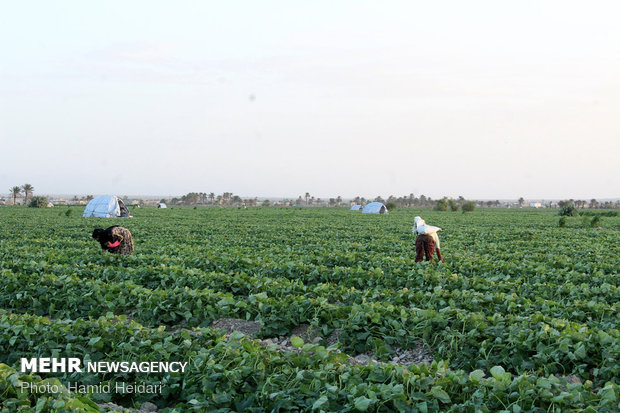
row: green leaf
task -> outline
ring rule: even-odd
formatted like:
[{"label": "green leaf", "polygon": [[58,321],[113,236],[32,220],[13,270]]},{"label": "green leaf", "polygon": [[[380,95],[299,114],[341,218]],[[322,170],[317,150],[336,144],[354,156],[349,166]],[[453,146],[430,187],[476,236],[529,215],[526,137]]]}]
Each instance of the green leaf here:
[{"label": "green leaf", "polygon": [[451,400],[447,392],[446,392],[440,387],[436,386],[431,389],[430,394],[443,403],[447,403],[445,404],[451,403]]},{"label": "green leaf", "polygon": [[577,347],[574,352],[575,356],[579,359],[584,359],[587,355],[587,353],[585,347],[583,343],[580,343]]},{"label": "green leaf", "polygon": [[94,337],[89,340],[88,345],[91,346],[97,343],[101,340],[101,337]]},{"label": "green leaf", "polygon": [[295,336],[290,338],[291,343],[294,347],[299,348],[303,347],[304,343],[303,339]]},{"label": "green leaf", "polygon": [[602,400],[610,402],[615,402],[617,398],[616,395],[613,384],[611,382],[607,382],[605,386],[598,393]]},{"label": "green leaf", "polygon": [[320,407],[328,401],[328,398],[325,396],[321,396],[320,398],[315,401],[312,407],[313,411],[314,410]]},{"label": "green leaf", "polygon": [[499,366],[495,366],[491,368],[490,371],[493,377],[497,380],[502,380],[502,379],[504,376],[505,371],[503,367]]},{"label": "green leaf", "polygon": [[362,396],[355,399],[354,405],[356,409],[362,411],[366,411],[368,408],[371,402],[372,401],[364,396]]},{"label": "green leaf", "polygon": [[234,341],[239,340],[244,337],[245,337],[245,334],[239,331],[234,331],[230,336],[230,340]]},{"label": "green leaf", "polygon": [[473,371],[469,374],[470,381],[471,380],[477,382],[481,380],[485,377],[485,372],[479,369],[478,369]]}]

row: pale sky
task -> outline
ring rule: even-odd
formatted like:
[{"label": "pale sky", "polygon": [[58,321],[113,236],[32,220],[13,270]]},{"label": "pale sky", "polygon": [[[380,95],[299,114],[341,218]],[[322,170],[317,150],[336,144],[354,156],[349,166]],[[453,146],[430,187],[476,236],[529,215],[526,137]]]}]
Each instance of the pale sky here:
[{"label": "pale sky", "polygon": [[10,187],[30,182],[37,193],[179,195],[189,192],[231,192],[244,196],[297,196],[309,192],[317,197],[394,195],[461,196],[474,199],[597,198],[620,197],[620,4],[616,1],[198,1],[0,1],[0,194],[7,194]]}]

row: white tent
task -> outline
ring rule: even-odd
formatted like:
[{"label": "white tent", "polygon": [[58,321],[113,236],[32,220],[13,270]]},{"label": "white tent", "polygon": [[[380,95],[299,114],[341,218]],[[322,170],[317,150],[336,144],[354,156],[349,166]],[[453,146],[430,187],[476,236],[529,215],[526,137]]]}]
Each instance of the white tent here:
[{"label": "white tent", "polygon": [[351,206],[350,210],[353,211],[358,211],[362,209],[361,205],[354,205],[352,206]]},{"label": "white tent", "polygon": [[386,214],[388,213],[388,211],[386,207],[383,203],[379,202],[372,202],[368,204],[363,208],[362,213]]},{"label": "white tent", "polygon": [[157,208],[167,208],[167,205],[164,203],[159,203],[157,206]]},{"label": "white tent", "polygon": [[48,202],[47,207],[54,207],[54,204],[52,202]]},{"label": "white tent", "polygon": [[129,217],[129,211],[121,199],[115,196],[98,196],[90,201],[84,210],[83,217]]}]

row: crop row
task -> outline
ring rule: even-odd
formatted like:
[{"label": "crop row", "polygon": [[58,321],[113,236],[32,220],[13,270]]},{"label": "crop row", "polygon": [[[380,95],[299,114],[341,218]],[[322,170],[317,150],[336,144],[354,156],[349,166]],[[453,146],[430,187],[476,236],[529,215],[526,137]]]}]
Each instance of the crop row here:
[{"label": "crop row", "polygon": [[[262,277],[283,277],[301,281],[307,285],[325,282],[354,282],[355,276],[372,275],[376,271],[380,271],[382,279],[369,279],[363,287],[388,286],[402,282],[420,266],[414,263],[410,250],[408,256],[386,256],[375,251],[346,251],[347,245],[340,245],[341,250],[325,249],[317,251],[288,251],[261,251],[232,248],[228,245],[217,245],[223,241],[218,239],[218,244],[209,246],[209,250],[188,252],[190,247],[177,245],[162,250],[150,246],[143,256],[133,257],[123,265],[138,268],[180,268],[232,274],[245,273]],[[470,259],[464,254],[458,256],[450,266],[440,266],[437,271],[464,275],[463,282],[470,280],[481,286],[494,287],[498,282],[520,287],[524,284],[538,285],[543,284],[562,286],[568,282],[586,290],[584,294],[595,295],[596,291],[589,294],[589,289],[614,287],[618,271],[617,260],[601,258],[600,262],[593,262],[591,257],[577,265],[566,256],[535,254],[527,260],[517,256],[504,257],[499,253],[493,256],[479,256],[475,259]],[[30,243],[20,246],[11,244],[0,255],[0,266],[16,271],[48,271],[50,265],[70,265],[77,270],[99,264],[109,264],[105,257],[85,256],[82,249],[69,250],[59,241],[46,243],[47,248],[63,250],[62,254],[51,252],[44,254],[33,254]],[[613,300],[620,300],[620,292],[614,288]],[[90,244],[83,242],[78,246],[88,248]]]},{"label": "crop row", "polygon": [[68,276],[14,274],[3,270],[0,279],[0,307],[59,318],[93,317],[110,311],[117,314],[130,314],[138,321],[149,326],[168,325],[205,326],[218,318],[233,317],[262,321],[264,327],[261,333],[265,336],[279,335],[302,323],[311,323],[323,329],[339,329],[344,351],[358,353],[370,350],[388,354],[393,346],[409,347],[419,338],[424,338],[441,358],[451,361],[452,366],[471,370],[501,364],[517,372],[535,369],[548,373],[575,374],[600,383],[620,374],[620,332],[615,329],[604,330],[536,313],[527,317],[497,314],[492,316],[446,307],[438,311],[380,302],[370,302],[348,305],[300,296],[271,297],[264,293],[241,297],[205,289],[176,288],[151,290],[130,282],[111,283]]},{"label": "crop row", "polygon": [[[368,301],[389,301],[395,304],[433,309],[437,310],[449,306],[490,315],[497,313],[525,315],[541,312],[553,317],[566,319],[604,328],[618,328],[617,315],[620,298],[620,289],[614,285],[605,283],[597,287],[575,284],[571,281],[558,284],[551,282],[539,283],[492,279],[476,276],[468,277],[426,267],[405,276],[390,278],[377,269],[367,271],[349,268],[315,269],[305,276],[297,278],[277,275],[282,271],[277,268],[269,268],[270,276],[249,274],[237,273],[206,272],[195,268],[169,267],[162,264],[156,267],[115,267],[92,264],[82,266],[48,265],[32,262],[6,265],[14,272],[37,273],[43,272],[60,276],[74,274],[86,279],[98,279],[108,282],[128,281],[152,289],[182,288],[209,289],[243,296],[265,292],[272,296],[304,295],[305,297],[352,304]],[[304,284],[308,277],[322,278],[324,282]]]},{"label": "crop row", "polygon": [[[166,382],[164,398],[155,399],[153,395],[144,394],[127,401],[120,394],[115,401],[140,403],[150,399],[171,411],[201,410],[236,411],[294,410],[352,411],[393,411],[464,412],[525,411],[576,410],[586,412],[611,412],[618,408],[619,387],[611,381],[596,389],[591,382],[571,384],[552,375],[511,374],[499,366],[467,372],[449,369],[443,362],[434,362],[431,366],[413,365],[406,369],[397,365],[378,363],[365,366],[348,364],[345,354],[307,343],[294,352],[282,352],[240,335],[234,335],[229,339],[207,328],[170,334],[162,329],[149,329],[121,318],[101,318],[97,320],[55,321],[35,316],[11,314],[0,310],[0,362],[13,366],[20,357],[63,355],[87,360],[145,360],[153,356],[163,360],[191,360],[188,372],[162,375],[127,373],[94,376],[90,373],[74,373],[59,377],[63,380],[79,380],[83,382],[130,381],[153,384]],[[0,364],[0,391],[7,396],[2,403],[6,406],[19,400],[19,381],[41,381],[38,377],[21,375],[9,367]],[[36,396],[20,402],[37,404]],[[92,398],[105,400],[105,395],[93,394]]]}]

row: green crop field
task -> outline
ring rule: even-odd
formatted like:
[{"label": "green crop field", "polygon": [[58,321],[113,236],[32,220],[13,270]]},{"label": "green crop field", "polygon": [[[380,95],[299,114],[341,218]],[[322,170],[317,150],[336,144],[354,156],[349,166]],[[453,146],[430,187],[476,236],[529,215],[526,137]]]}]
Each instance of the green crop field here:
[{"label": "green crop field", "polygon": [[[100,411],[111,403],[136,408],[148,400],[164,411],[260,412],[264,411],[491,412],[620,412],[620,217],[602,217],[599,228],[592,228],[580,217],[568,217],[565,227],[559,227],[556,212],[533,210],[479,210],[469,214],[398,209],[383,217],[333,208],[206,208],[132,209],[132,220],[81,218],[82,208],[58,207],[43,209],[5,207],[0,208],[0,395],[2,411]],[[76,357],[82,360],[181,361],[190,363],[185,373],[19,373],[21,357]],[[58,381],[90,384],[126,382],[163,386],[159,394],[48,392],[37,393],[20,391],[23,382],[50,384]],[[410,231],[415,214],[444,229],[440,234],[445,263],[414,263],[414,239]],[[104,254],[90,235],[93,228],[119,224],[132,230],[136,253],[127,257]],[[257,327],[246,334],[213,328],[227,323]]]}]

